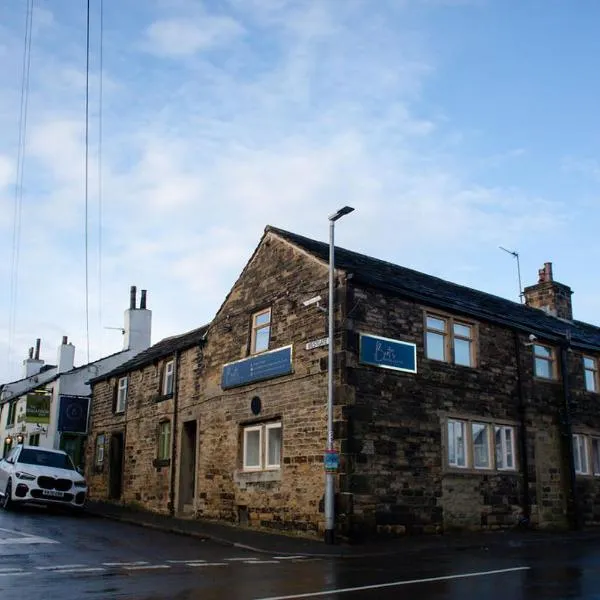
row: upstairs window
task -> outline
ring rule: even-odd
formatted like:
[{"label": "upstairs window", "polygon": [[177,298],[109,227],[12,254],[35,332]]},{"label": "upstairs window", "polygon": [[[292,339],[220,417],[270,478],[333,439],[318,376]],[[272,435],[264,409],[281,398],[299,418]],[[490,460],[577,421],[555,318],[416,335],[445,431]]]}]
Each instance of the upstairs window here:
[{"label": "upstairs window", "polygon": [[8,406],[7,425],[7,427],[11,427],[14,426],[15,422],[16,414],[16,401],[11,401]]},{"label": "upstairs window", "polygon": [[127,403],[128,381],[128,377],[123,377],[118,379],[117,395],[115,413],[121,413],[125,412],[126,407]]},{"label": "upstairs window", "polygon": [[533,348],[534,352],[534,373],[536,377],[547,379],[556,379],[556,363],[554,349],[551,347],[539,344],[534,344]]},{"label": "upstairs window", "polygon": [[162,391],[163,395],[172,395],[174,391],[174,362],[175,361],[171,360],[166,363],[164,368],[163,387]]},{"label": "upstairs window", "polygon": [[591,357],[583,357],[584,370],[585,380],[585,390],[592,392],[598,392],[598,367],[596,359]]},{"label": "upstairs window", "polygon": [[474,354],[474,325],[451,318],[429,314],[426,317],[426,356],[430,359],[453,363],[459,365],[471,367],[475,365]]},{"label": "upstairs window", "polygon": [[269,349],[271,321],[271,308],[255,313],[252,318],[251,349],[252,354],[263,352]]}]

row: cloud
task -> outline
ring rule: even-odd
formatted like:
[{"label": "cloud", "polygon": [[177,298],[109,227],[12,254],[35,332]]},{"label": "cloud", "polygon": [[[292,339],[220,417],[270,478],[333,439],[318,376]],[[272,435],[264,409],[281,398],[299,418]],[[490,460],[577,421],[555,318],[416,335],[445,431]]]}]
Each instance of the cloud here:
[{"label": "cloud", "polygon": [[193,22],[183,18],[173,18],[156,21],[149,26],[146,33],[147,38],[144,46],[148,52],[161,56],[174,58],[193,55],[201,51],[225,45],[235,38],[242,35],[244,30],[236,21],[228,17],[203,15]]}]

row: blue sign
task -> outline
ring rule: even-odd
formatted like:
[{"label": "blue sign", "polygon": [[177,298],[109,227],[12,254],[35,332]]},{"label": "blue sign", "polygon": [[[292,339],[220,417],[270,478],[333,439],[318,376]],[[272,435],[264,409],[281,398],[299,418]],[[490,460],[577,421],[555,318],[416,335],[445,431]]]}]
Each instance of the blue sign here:
[{"label": "blue sign", "polygon": [[339,469],[340,459],[338,452],[327,450],[324,455],[324,466],[326,471],[330,472],[334,472]]},{"label": "blue sign", "polygon": [[394,370],[413,373],[417,373],[416,354],[416,344],[405,342],[367,334],[360,334],[360,344],[359,357],[360,363],[379,367]]},{"label": "blue sign", "polygon": [[224,365],[222,375],[221,388],[226,389],[236,387],[259,381],[286,375],[292,373],[292,346],[286,346],[286,347],[252,356],[245,359]]},{"label": "blue sign", "polygon": [[70,396],[60,395],[59,401],[58,431],[62,432],[79,433],[87,433],[88,426],[89,398],[81,396]]}]

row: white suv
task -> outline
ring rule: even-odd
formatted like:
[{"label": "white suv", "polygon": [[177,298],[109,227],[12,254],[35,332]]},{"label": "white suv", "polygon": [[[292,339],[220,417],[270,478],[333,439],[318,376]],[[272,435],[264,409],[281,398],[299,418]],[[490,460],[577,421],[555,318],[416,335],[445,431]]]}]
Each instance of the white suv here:
[{"label": "white suv", "polygon": [[87,485],[85,480],[76,469],[65,451],[20,445],[10,451],[7,457],[0,460],[0,503],[4,509],[10,509],[15,503],[31,503],[49,505],[60,505],[80,510],[84,507],[87,494]]}]

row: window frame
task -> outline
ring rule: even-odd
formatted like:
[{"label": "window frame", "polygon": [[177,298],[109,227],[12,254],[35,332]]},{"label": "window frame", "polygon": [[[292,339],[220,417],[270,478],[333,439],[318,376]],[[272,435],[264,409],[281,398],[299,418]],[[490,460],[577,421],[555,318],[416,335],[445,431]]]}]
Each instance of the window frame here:
[{"label": "window frame", "polygon": [[[463,420],[448,417],[446,427],[447,444],[446,451],[446,462],[449,467],[459,469],[468,469],[468,448],[467,423]],[[458,455],[457,446],[456,425],[460,425],[462,429],[463,441],[463,450],[462,454],[464,457],[464,464],[459,464],[456,458]],[[454,458],[454,462],[450,463],[450,424],[452,424],[453,432]]]},{"label": "window frame", "polygon": [[[596,477],[600,477],[600,437],[596,436],[590,436],[591,440],[590,446],[591,460],[591,474]],[[596,446],[596,455],[594,452],[594,446]]]},{"label": "window frame", "polygon": [[28,437],[28,445],[37,447],[39,446],[40,438],[40,433],[30,433]]},{"label": "window frame", "polygon": [[160,461],[167,461],[171,459],[172,447],[171,441],[172,437],[172,429],[170,420],[163,420],[159,422],[158,431],[158,438],[157,459]]},{"label": "window frame", "polygon": [[[268,351],[270,347],[271,335],[272,313],[271,307],[269,307],[256,312],[252,314],[251,329],[251,333],[250,354],[259,354]],[[268,337],[267,338],[267,346],[263,349],[257,350],[257,342],[258,334],[267,328]],[[257,324],[257,320],[264,315],[268,315],[268,322],[259,324]]]},{"label": "window frame", "polygon": [[[426,359],[442,362],[465,368],[477,368],[477,342],[478,328],[475,322],[455,316],[434,311],[424,310],[424,328],[425,332],[424,341],[424,353]],[[444,357],[441,359],[429,355],[429,344],[428,339],[430,333],[436,335],[442,336],[443,342],[443,351]],[[469,347],[469,365],[456,362],[456,347],[455,340],[466,341]],[[444,330],[429,326],[429,318],[435,319],[444,322]],[[467,327],[470,331],[470,337],[455,333],[455,326]]]},{"label": "window frame", "polygon": [[[590,443],[588,445],[588,436],[581,433],[572,433],[572,445],[574,466],[576,475],[584,476],[588,476],[591,474],[589,456]],[[582,458],[585,458],[585,470],[583,469]],[[583,445],[579,443],[583,441]],[[583,446],[583,454],[581,451]]]},{"label": "window frame", "polygon": [[94,464],[97,467],[102,467],[104,463],[105,452],[106,438],[106,434],[98,434],[95,441]]},{"label": "window frame", "polygon": [[[478,417],[469,417],[448,415],[443,419],[444,427],[444,469],[455,472],[466,471],[473,473],[488,473],[493,472],[514,473],[518,472],[518,463],[516,443],[517,428],[515,424]],[[461,425],[464,436],[464,449],[465,465],[450,462],[450,423]],[[512,466],[501,465],[497,459],[496,429],[511,430],[512,458]],[[473,431],[473,425],[481,425],[486,427],[486,435],[488,458],[488,466],[475,466],[475,449]],[[508,454],[505,447],[502,448],[504,460]]]},{"label": "window frame", "polygon": [[[127,408],[128,392],[128,376],[118,378],[117,383],[117,396],[115,406],[115,414],[124,414]],[[124,382],[124,385],[121,383]]]},{"label": "window frame", "polygon": [[[587,392],[594,393],[599,393],[598,363],[598,360],[594,357],[587,355],[583,355],[582,360],[584,372],[584,387]],[[588,386],[588,381],[587,374],[591,373],[594,389],[590,389]],[[586,361],[592,361],[592,366],[590,367],[586,366]]]},{"label": "window frame", "polygon": [[[553,346],[537,342],[532,345],[534,376],[534,377],[541,380],[548,381],[556,381],[558,378],[557,363],[556,350]],[[550,373],[549,377],[539,374],[537,366],[539,361],[543,361],[548,363]],[[548,356],[539,354],[536,352],[536,348],[543,348],[550,351]]]},{"label": "window frame", "polygon": [[[494,459],[494,465],[496,470],[501,471],[516,471],[516,458],[515,435],[515,426],[496,424],[494,426],[494,448],[495,452]],[[495,437],[499,430],[502,432],[501,437],[502,442],[501,443],[502,458],[503,465],[499,467],[497,458],[498,454],[498,446]],[[504,434],[508,429],[511,435],[510,435],[512,455],[512,466],[508,466],[508,458],[509,454],[506,447],[506,437]]]},{"label": "window frame", "polygon": [[8,402],[8,410],[6,426],[7,429],[14,427],[16,420],[16,414],[17,404],[18,400],[13,400]]},{"label": "window frame", "polygon": [[175,372],[175,361],[172,359],[165,363],[164,368],[164,372],[162,386],[162,394],[165,396],[172,396],[174,392]]},{"label": "window frame", "polygon": [[[256,423],[249,423],[241,426],[242,434],[242,448],[241,467],[243,472],[251,473],[280,471],[282,467],[283,443],[283,428],[281,419],[277,419]],[[248,433],[259,431],[259,465],[247,465],[248,445]],[[269,437],[269,430],[280,429],[280,450],[278,463],[269,463],[269,450],[270,446]]]}]

